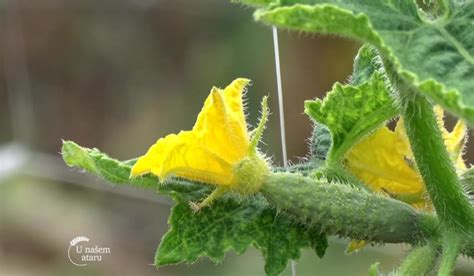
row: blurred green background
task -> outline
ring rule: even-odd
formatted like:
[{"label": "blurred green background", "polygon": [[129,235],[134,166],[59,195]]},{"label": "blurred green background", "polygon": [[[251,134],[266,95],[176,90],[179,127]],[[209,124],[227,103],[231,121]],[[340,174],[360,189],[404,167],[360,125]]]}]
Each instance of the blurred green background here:
[{"label": "blurred green background", "polygon": [[[241,256],[230,253],[221,265],[214,265],[204,258],[193,266],[179,265],[156,269],[151,265],[156,248],[167,227],[167,218],[171,202],[148,191],[113,186],[64,165],[59,155],[61,139],[69,139],[89,147],[97,147],[118,159],[128,159],[142,155],[156,139],[169,133],[191,128],[205,98],[213,85],[223,87],[237,77],[246,77],[254,80],[248,95],[248,120],[255,126],[261,96],[270,95],[270,106],[273,114],[264,138],[263,151],[272,156],[275,165],[282,165],[271,29],[252,21],[252,10],[220,0],[185,1],[141,0],[68,1],[64,0],[0,0],[0,275],[263,275],[263,257],[253,248]],[[359,45],[340,38],[280,32],[280,46],[287,134],[288,155],[294,163],[305,156],[312,123],[303,113],[303,100],[325,95],[335,81],[345,81],[351,72],[352,61]],[[384,246],[368,247],[357,254],[347,257],[343,253],[347,241],[333,238],[325,258],[321,261],[312,251],[304,251],[298,265],[298,275],[366,275],[370,264],[380,261],[383,272],[392,272],[409,246]],[[83,267],[75,267],[66,259],[69,241],[79,235],[87,236],[97,244],[111,248],[111,253],[101,262]],[[473,267],[464,260],[458,268],[458,275],[472,275]]]}]

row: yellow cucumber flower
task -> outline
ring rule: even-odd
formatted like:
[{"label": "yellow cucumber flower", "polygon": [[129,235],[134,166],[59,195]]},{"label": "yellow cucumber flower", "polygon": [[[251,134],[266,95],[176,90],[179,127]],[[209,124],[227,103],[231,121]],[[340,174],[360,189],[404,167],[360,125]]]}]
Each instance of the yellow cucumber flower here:
[{"label": "yellow cucumber flower", "polygon": [[[395,198],[410,204],[417,208],[424,209],[430,209],[430,203],[426,201],[426,189],[420,175],[419,175],[405,130],[402,119],[399,119],[393,132],[385,126],[379,129],[374,133],[365,138],[352,148],[346,156],[345,163],[346,168],[357,177],[363,181],[371,190],[385,193]],[[459,172],[463,171],[466,167],[462,158],[462,151],[466,140],[467,128],[463,121],[459,120],[451,132],[446,130],[443,119],[444,113],[440,107],[435,107],[434,109],[437,116],[439,128],[441,129],[443,139],[452,160]]]},{"label": "yellow cucumber flower", "polygon": [[[385,126],[379,129],[375,132],[362,140],[350,150],[346,156],[345,165],[348,170],[367,185],[369,189],[386,194],[392,197],[410,204],[417,209],[428,210],[432,209],[431,204],[426,196],[426,188],[421,177],[418,172],[403,123],[403,119],[400,117],[393,132]],[[444,126],[444,112],[439,106],[435,106],[434,110],[437,117],[438,127],[440,128],[445,145],[456,168],[460,173],[467,168],[462,157],[463,151],[467,136],[467,127],[463,121],[460,119],[450,133]],[[346,253],[350,254],[359,250],[364,247],[366,242],[363,240],[352,240],[346,248]]]},{"label": "yellow cucumber flower", "polygon": [[224,89],[213,87],[200,112],[193,128],[189,131],[182,131],[177,134],[171,134],[159,139],[147,152],[144,156],[140,157],[131,170],[131,177],[151,173],[159,177],[161,182],[171,175],[205,183],[213,184],[219,187],[211,198],[207,199],[201,207],[207,204],[214,198],[225,191],[230,190],[245,194],[255,193],[259,188],[269,170],[265,158],[258,153],[257,146],[266,123],[268,111],[266,96],[262,102],[262,116],[258,127],[254,130],[253,135],[249,134],[246,123],[242,98],[245,90],[251,80],[238,78]]}]

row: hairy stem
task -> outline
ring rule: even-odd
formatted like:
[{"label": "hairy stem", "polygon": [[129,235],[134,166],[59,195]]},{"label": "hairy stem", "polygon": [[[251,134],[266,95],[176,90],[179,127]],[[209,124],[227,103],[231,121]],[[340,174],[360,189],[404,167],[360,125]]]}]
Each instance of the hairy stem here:
[{"label": "hairy stem", "polygon": [[461,249],[461,241],[458,235],[455,234],[451,235],[447,234],[444,239],[443,244],[443,251],[441,256],[440,267],[437,275],[443,276],[447,276],[451,275],[455,265],[456,261]]},{"label": "hairy stem", "polygon": [[[471,235],[474,228],[474,213],[467,196],[464,192],[446,148],[434,114],[433,107],[426,97],[417,93],[416,88],[407,84],[406,80],[392,73],[391,78],[392,83],[399,94],[399,100],[407,134],[410,141],[412,151],[421,175],[423,179],[438,216],[443,226],[461,235]],[[386,67],[387,72],[391,72],[390,65]]]},{"label": "hairy stem", "polygon": [[411,276],[426,275],[431,268],[434,261],[436,257],[436,247],[429,243],[427,245],[413,249],[406,258],[401,265],[398,271],[399,275],[407,276]]}]

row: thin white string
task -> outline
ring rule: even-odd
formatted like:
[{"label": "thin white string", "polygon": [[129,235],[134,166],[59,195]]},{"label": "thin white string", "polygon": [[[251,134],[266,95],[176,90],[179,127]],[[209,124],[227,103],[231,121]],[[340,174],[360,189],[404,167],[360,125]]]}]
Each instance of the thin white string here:
[{"label": "thin white string", "polygon": [[[275,62],[275,66],[277,85],[278,98],[279,108],[279,113],[280,127],[281,139],[282,153],[283,165],[286,169],[288,165],[287,157],[286,140],[286,136],[284,116],[284,112],[283,97],[281,76],[280,59],[279,50],[278,33],[277,28],[273,25],[272,29],[274,49]],[[291,265],[292,276],[296,276],[296,261],[292,260]]]},{"label": "thin white string", "polygon": [[274,25],[272,28],[275,59],[275,65],[277,85],[278,98],[279,108],[279,113],[280,127],[281,137],[282,153],[283,165],[286,169],[287,165],[287,162],[286,137],[284,116],[283,95],[282,90],[281,73],[280,64],[279,49],[278,34],[277,29]]}]

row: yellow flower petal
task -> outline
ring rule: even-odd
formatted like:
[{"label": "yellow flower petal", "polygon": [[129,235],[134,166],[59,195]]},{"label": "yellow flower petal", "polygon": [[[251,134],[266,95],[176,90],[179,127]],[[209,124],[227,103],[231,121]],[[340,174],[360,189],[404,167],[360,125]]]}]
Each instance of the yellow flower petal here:
[{"label": "yellow flower petal", "polygon": [[440,128],[444,142],[450,155],[451,160],[453,161],[455,165],[457,170],[462,171],[466,169],[466,166],[462,157],[465,144],[467,140],[467,127],[463,120],[458,120],[452,131],[450,133],[444,126],[444,110],[439,106],[435,106],[434,110],[437,117],[438,127]]},{"label": "yellow flower petal", "polygon": [[199,115],[196,123],[192,131],[196,135],[197,143],[213,152],[231,164],[241,160],[247,153],[249,145],[249,139],[243,109],[242,94],[246,86],[250,81],[246,79],[237,79],[223,90],[213,88],[210,94],[206,100],[204,106]]},{"label": "yellow flower petal", "polygon": [[450,155],[451,159],[455,164],[457,170],[463,172],[466,168],[465,164],[462,156],[464,147],[467,140],[467,126],[463,121],[459,120],[455,126],[452,132],[448,132],[445,134],[443,134],[443,138],[448,151]]},{"label": "yellow flower petal", "polygon": [[[430,204],[425,199],[426,189],[420,176],[417,169],[403,123],[403,119],[401,117],[395,126],[395,131],[391,131],[386,127],[381,128],[361,141],[351,149],[347,155],[345,165],[354,175],[360,179],[374,191],[383,192],[393,197],[411,204],[416,208],[425,209],[430,209]],[[450,155],[458,170],[462,170],[466,168],[462,156],[462,151],[465,143],[467,130],[466,125],[461,121],[458,122],[451,133],[445,129],[443,119],[444,113],[441,108],[436,106],[434,110],[437,117],[438,126],[440,127],[445,144]]]},{"label": "yellow flower petal", "polygon": [[417,194],[424,190],[424,186],[418,174],[410,165],[404,157],[411,156],[411,152],[409,146],[406,142],[405,138],[390,130],[386,127],[382,127],[378,131],[359,142],[346,156],[346,167],[356,176],[369,186],[372,190],[382,192],[387,192],[391,194]]},{"label": "yellow flower petal", "polygon": [[214,87],[207,98],[194,126],[191,131],[182,131],[178,134],[172,134],[158,140],[148,151],[144,156],[140,157],[132,169],[131,175],[135,176],[150,172],[163,179],[171,175],[179,176],[198,181],[220,185],[231,185],[234,176],[233,167],[248,155],[249,145],[249,138],[245,118],[242,97],[245,87],[249,84],[250,80],[241,78],[235,80],[223,90]]}]

